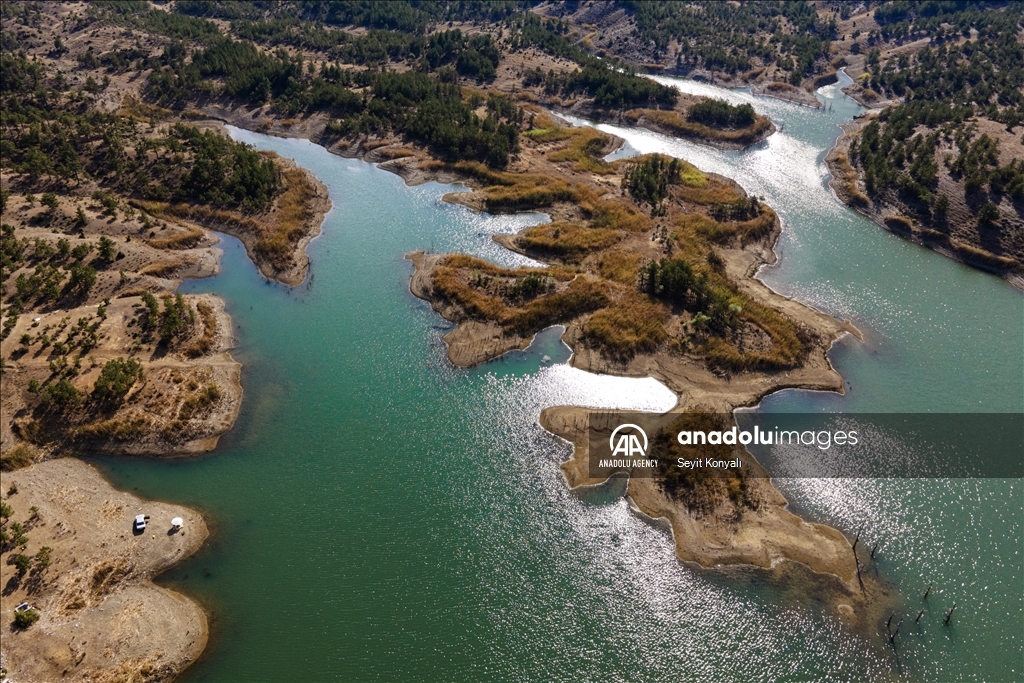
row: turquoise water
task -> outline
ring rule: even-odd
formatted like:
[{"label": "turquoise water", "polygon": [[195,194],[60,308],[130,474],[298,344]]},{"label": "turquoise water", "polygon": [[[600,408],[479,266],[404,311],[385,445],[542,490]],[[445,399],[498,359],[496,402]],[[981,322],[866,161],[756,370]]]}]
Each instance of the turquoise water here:
[{"label": "turquoise water", "polygon": [[[407,291],[411,265],[401,257],[410,249],[463,250],[511,265],[525,260],[495,246],[489,237],[547,219],[541,216],[490,217],[439,201],[450,185],[405,186],[400,178],[362,162],[338,158],[311,144],[233,130],[234,137],[297,160],[328,184],[335,206],[310,250],[313,278],[294,290],[263,281],[235,239],[225,238],[222,275],[182,285],[182,291],[212,291],[225,298],[234,320],[246,394],[238,424],[211,456],[179,461],[96,459],[116,485],[202,509],[214,533],[201,554],[165,575],[167,583],[199,599],[212,615],[212,638],[205,656],[182,677],[186,681],[524,680],[576,681],[781,680],[1012,680],[1020,677],[1022,651],[1021,485],[1005,480],[779,480],[795,509],[881,544],[879,569],[914,606],[924,585],[933,584],[929,617],[903,641],[898,661],[878,638],[850,633],[801,582],[780,583],[754,570],[705,571],[678,563],[666,530],[631,514],[618,486],[578,494],[568,491],[557,467],[569,448],[536,425],[542,407],[563,404],[666,410],[676,398],[656,381],[590,375],[570,368],[556,331],[545,332],[530,349],[467,371],[449,366],[441,337],[449,326]],[[866,342],[844,340],[833,349],[832,360],[850,384],[846,397],[788,390],[765,400],[768,410],[1021,411],[1024,299],[1004,283],[902,241],[838,204],[825,189],[821,157],[855,107],[826,88],[835,110],[826,112],[715,89],[729,98],[748,98],[786,129],[750,151],[725,154],[639,131],[621,131],[634,150],[670,152],[732,177],[776,206],[785,223],[780,264],[761,273],[772,287],[857,322]],[[937,615],[955,600],[959,605],[951,627],[942,628]]]}]

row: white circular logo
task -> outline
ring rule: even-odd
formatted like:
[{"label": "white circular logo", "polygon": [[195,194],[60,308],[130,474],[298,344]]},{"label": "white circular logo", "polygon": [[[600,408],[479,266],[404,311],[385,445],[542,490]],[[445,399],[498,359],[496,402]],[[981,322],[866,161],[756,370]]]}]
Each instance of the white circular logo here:
[{"label": "white circular logo", "polygon": [[[636,424],[627,423],[618,426],[612,433],[609,439],[609,445],[613,456],[617,455],[645,457],[648,446],[648,439],[644,430]],[[619,432],[628,429],[632,429],[637,431],[643,440],[642,447],[639,441],[636,434],[628,434],[624,433],[615,440]]]}]

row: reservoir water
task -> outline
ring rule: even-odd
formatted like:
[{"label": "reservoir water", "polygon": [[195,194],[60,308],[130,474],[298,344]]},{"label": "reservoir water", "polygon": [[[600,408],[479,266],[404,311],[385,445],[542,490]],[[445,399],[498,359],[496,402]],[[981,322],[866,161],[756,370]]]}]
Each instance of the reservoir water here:
[{"label": "reservoir water", "polygon": [[[306,141],[280,139],[232,129],[235,138],[294,159],[327,183],[334,205],[310,251],[313,277],[295,290],[265,282],[233,238],[225,238],[222,274],[182,285],[182,292],[212,291],[225,298],[235,324],[245,395],[240,421],[212,455],[186,460],[93,458],[117,486],[202,509],[213,535],[201,553],[165,575],[162,582],[199,600],[211,615],[212,638],[204,657],[183,675],[182,681],[543,680],[547,681],[810,680],[1016,680],[1024,676],[1024,578],[1021,542],[1024,499],[1020,480],[776,480],[796,511],[880,544],[878,568],[908,604],[930,610],[921,624],[905,629],[898,657],[876,637],[853,634],[812,593],[752,570],[706,571],[676,561],[669,533],[631,513],[619,487],[570,493],[557,467],[570,451],[536,424],[542,407],[563,404],[666,410],[676,398],[656,381],[589,375],[566,366],[569,354],[554,329],[539,335],[532,349],[466,371],[449,366],[441,337],[449,326],[408,292],[409,250],[466,251],[506,264],[525,260],[494,245],[490,235],[548,219],[540,215],[492,217],[440,202],[450,185],[405,186],[400,178],[360,161],[339,158]],[[836,201],[827,189],[823,155],[858,108],[831,85],[818,93],[833,108],[823,111],[701,84],[665,79],[684,89],[751,103],[785,129],[745,152],[723,152],[642,131],[600,125],[628,141],[621,154],[661,151],[731,177],[777,209],[784,223],[779,264],[760,273],[774,289],[856,322],[866,340],[843,339],[830,354],[849,385],[845,396],[788,390],[765,399],[762,410],[872,412],[1017,412],[1024,409],[1024,297],[1000,280],[898,239]],[[951,626],[942,627],[940,613],[957,602]],[[935,585],[926,606],[919,597],[928,584]]]}]

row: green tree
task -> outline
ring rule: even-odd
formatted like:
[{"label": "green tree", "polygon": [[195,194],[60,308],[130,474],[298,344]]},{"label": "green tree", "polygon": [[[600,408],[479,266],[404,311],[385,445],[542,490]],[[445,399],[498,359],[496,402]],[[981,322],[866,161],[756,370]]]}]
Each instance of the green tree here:
[{"label": "green tree", "polygon": [[70,279],[67,286],[69,291],[85,294],[96,284],[97,276],[95,269],[88,265],[81,263],[77,263],[70,268]]},{"label": "green tree", "polygon": [[41,399],[44,404],[62,409],[79,404],[82,399],[82,394],[68,379],[63,379],[55,383],[49,385],[44,388],[41,393]]},{"label": "green tree", "polygon": [[164,297],[164,311],[162,316],[160,328],[161,338],[164,342],[168,342],[187,331],[194,322],[194,311],[184,300],[180,293],[176,293],[173,298],[169,296]]},{"label": "green tree", "polygon": [[35,557],[34,563],[37,571],[44,570],[50,566],[51,562],[51,556],[53,549],[47,546],[43,546],[37,553]]},{"label": "green tree", "polygon": [[17,554],[11,559],[11,563],[16,569],[19,577],[23,577],[27,573],[33,562],[33,558],[24,554]]},{"label": "green tree", "polygon": [[116,245],[114,241],[105,236],[101,236],[99,242],[98,251],[101,259],[105,261],[110,262],[114,260],[116,252]]},{"label": "green tree", "polygon": [[978,213],[978,222],[979,226],[990,226],[999,220],[999,211],[997,206],[990,201],[985,203],[980,209]]},{"label": "green tree", "polygon": [[79,261],[85,258],[92,249],[93,247],[91,243],[83,243],[76,246],[71,250],[70,255],[74,260]]},{"label": "green tree", "polygon": [[142,323],[144,330],[150,330],[154,328],[159,324],[160,315],[159,303],[152,293],[144,291],[141,295],[142,300],[147,310],[147,314],[145,319]]},{"label": "green tree", "polygon": [[136,382],[142,378],[143,374],[141,363],[133,359],[124,359],[119,357],[106,363],[103,368],[100,375],[95,384],[93,394],[101,399],[118,401],[122,400]]}]

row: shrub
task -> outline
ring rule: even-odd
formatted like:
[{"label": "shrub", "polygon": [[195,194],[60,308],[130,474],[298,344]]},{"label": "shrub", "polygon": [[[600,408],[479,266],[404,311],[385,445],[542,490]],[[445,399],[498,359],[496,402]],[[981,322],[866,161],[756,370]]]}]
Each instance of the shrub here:
[{"label": "shrub", "polygon": [[95,284],[97,280],[97,274],[94,268],[86,264],[79,263],[72,266],[70,270],[70,278],[67,287],[68,291],[76,292],[84,294],[88,292]]},{"label": "shrub", "polygon": [[36,622],[40,617],[38,611],[31,609],[20,611],[15,613],[14,618],[14,627],[20,629],[24,629],[28,628]]},{"label": "shrub", "polygon": [[105,236],[100,237],[98,250],[101,259],[105,261],[110,262],[114,260],[116,253],[116,249],[114,241]]},{"label": "shrub", "polygon": [[216,383],[210,383],[205,388],[201,389],[194,394],[185,399],[180,407],[178,415],[178,419],[182,421],[186,421],[190,419],[199,412],[207,408],[219,400],[222,395],[220,388]]},{"label": "shrub", "polygon": [[51,556],[53,549],[47,546],[42,546],[35,556],[35,571],[42,571],[49,567],[51,563]]},{"label": "shrub", "polygon": [[983,227],[990,226],[999,220],[999,211],[997,206],[990,201],[985,203],[980,209],[978,213],[978,224]]},{"label": "shrub", "polygon": [[38,455],[38,451],[32,446],[26,443],[20,443],[7,451],[0,454],[0,470],[7,471],[11,471],[25,467],[31,464]]}]

